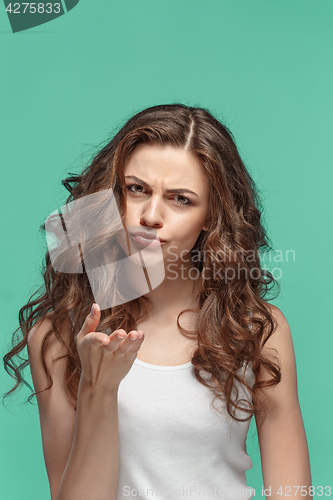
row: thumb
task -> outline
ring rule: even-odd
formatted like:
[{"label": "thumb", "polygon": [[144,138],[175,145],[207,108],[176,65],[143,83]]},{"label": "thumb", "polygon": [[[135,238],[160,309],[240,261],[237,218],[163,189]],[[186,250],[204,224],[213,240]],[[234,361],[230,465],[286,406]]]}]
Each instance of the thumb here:
[{"label": "thumb", "polygon": [[77,336],[77,340],[80,341],[86,335],[91,332],[95,332],[97,327],[99,323],[101,314],[99,305],[95,303],[93,303],[92,308],[90,313],[86,318],[78,335]]}]

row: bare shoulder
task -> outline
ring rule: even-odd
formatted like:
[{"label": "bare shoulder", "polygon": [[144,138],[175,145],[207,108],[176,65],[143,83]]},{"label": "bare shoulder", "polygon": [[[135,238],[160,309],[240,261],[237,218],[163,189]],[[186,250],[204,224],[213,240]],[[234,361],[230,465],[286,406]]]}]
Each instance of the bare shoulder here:
[{"label": "bare shoulder", "polygon": [[[263,303],[265,304],[266,309],[268,309],[271,314],[272,314],[274,322],[276,322],[278,324],[284,324],[286,325],[288,323],[286,318],[282,311],[276,306],[267,302]],[[254,313],[254,317],[258,317],[258,315]]]},{"label": "bare shoulder", "polygon": [[[273,332],[265,344],[263,349],[267,355],[268,352],[276,349],[280,351],[290,350],[291,347],[293,349],[292,336],[289,324],[285,316],[281,310],[277,307],[269,303],[265,303],[265,306],[269,311],[271,313],[274,325],[274,329]],[[254,314],[254,318],[258,315]]]},{"label": "bare shoulder", "polygon": [[[299,406],[297,387],[297,373],[294,347],[291,330],[288,322],[282,311],[277,307],[271,304],[266,303],[265,305],[271,313],[275,324],[275,329],[262,348],[262,353],[272,361],[278,362],[281,372],[281,380],[277,385],[264,389],[264,393],[258,390],[258,395],[265,403],[269,403],[270,412],[286,411]],[[264,367],[262,367],[257,380],[266,380],[273,377]]]},{"label": "bare shoulder", "polygon": [[[27,345],[29,361],[32,377],[36,392],[42,391],[48,387],[50,383],[45,370],[42,358],[42,347],[43,341],[47,333],[52,327],[52,317],[54,313],[52,312],[47,314],[42,318],[36,322],[29,332],[27,341]],[[49,340],[48,347],[45,354],[45,364],[52,378],[54,386],[53,391],[48,390],[37,396],[39,405],[43,406],[45,402],[49,400],[51,393],[57,393],[58,397],[60,392],[64,393],[67,358],[65,357],[58,359],[59,357],[67,355],[67,348],[57,339],[55,335],[52,335]],[[70,333],[69,324],[65,324],[62,331],[63,337],[67,345]],[[74,410],[74,403],[71,404]]]}]

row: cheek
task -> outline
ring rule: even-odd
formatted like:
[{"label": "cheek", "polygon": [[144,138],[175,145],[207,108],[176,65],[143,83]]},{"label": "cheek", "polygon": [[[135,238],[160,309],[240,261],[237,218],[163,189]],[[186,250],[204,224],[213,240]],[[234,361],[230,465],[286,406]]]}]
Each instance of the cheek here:
[{"label": "cheek", "polygon": [[196,218],[193,218],[193,220],[182,220],[174,221],[174,224],[172,224],[174,234],[176,239],[180,242],[188,243],[193,242],[193,245],[200,234],[202,227],[203,223]]}]

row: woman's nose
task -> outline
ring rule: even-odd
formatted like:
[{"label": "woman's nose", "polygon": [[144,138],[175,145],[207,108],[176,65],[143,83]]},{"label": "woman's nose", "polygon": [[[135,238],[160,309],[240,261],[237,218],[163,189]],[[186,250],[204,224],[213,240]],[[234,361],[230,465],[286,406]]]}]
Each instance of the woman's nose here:
[{"label": "woman's nose", "polygon": [[161,203],[157,199],[153,200],[151,197],[150,200],[147,200],[143,207],[142,213],[140,218],[140,222],[146,225],[153,227],[163,227],[163,218],[161,210]]}]

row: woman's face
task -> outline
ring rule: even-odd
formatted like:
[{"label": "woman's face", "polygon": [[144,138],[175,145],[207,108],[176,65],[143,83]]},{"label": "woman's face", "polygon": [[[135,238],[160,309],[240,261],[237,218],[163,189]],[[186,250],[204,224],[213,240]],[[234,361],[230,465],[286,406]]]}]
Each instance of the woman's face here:
[{"label": "woman's face", "polygon": [[[134,237],[137,249],[149,246],[152,252],[157,245],[161,247],[164,261],[183,263],[185,267],[189,260],[190,253],[202,229],[208,229],[205,224],[209,213],[209,184],[205,173],[199,161],[191,152],[171,146],[150,145],[145,144],[137,147],[128,162],[124,170],[126,189],[127,210],[125,220],[129,235],[142,231],[158,236],[163,241],[150,244],[139,236]],[[136,226],[135,230],[131,230],[131,226]]]}]

